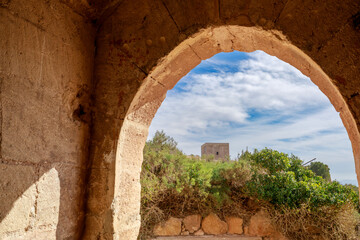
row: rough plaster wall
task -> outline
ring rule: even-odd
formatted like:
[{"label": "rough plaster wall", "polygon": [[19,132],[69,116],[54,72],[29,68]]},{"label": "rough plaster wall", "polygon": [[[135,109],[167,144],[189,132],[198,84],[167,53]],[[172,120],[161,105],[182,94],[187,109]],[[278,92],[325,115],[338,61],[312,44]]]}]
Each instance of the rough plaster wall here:
[{"label": "rough plaster wall", "polygon": [[88,107],[93,67],[94,31],[85,18],[75,13],[66,5],[54,0],[45,1],[31,0],[9,0],[0,2],[0,37],[1,135],[0,182],[0,239],[77,239],[81,232],[84,215],[84,187],[85,161],[87,156],[89,133],[89,124]]},{"label": "rough plaster wall", "polygon": [[[360,37],[354,17],[360,10],[360,3],[352,0],[341,1],[333,0],[325,2],[308,0],[304,1],[268,0],[253,1],[227,0],[192,1],[172,0],[135,0],[119,2],[110,16],[103,21],[97,37],[98,51],[96,56],[95,79],[96,84],[95,99],[94,127],[91,151],[92,171],[90,176],[88,214],[85,232],[89,237],[96,233],[96,237],[110,239],[135,239],[138,231],[138,203],[140,199],[138,180],[141,163],[141,150],[147,134],[147,127],[150,123],[154,113],[163,100],[167,90],[172,88],[184,73],[205,59],[220,51],[231,51],[232,41],[231,32],[217,37],[220,42],[218,46],[213,45],[202,52],[193,51],[196,45],[183,48],[179,55],[178,59],[187,63],[173,61],[171,66],[159,74],[167,75],[167,71],[174,71],[170,78],[160,78],[151,72],[156,65],[162,65],[163,57],[191,35],[208,26],[234,25],[245,26],[257,26],[266,30],[275,29],[283,33],[287,39],[317,62],[341,92],[356,119],[358,126],[360,122],[358,105],[360,74]],[[350,116],[343,116],[345,126]],[[144,94],[133,99],[139,90]],[[208,45],[205,39],[200,45]],[[133,110],[128,112],[131,105]],[[148,76],[148,81],[143,80]]]}]

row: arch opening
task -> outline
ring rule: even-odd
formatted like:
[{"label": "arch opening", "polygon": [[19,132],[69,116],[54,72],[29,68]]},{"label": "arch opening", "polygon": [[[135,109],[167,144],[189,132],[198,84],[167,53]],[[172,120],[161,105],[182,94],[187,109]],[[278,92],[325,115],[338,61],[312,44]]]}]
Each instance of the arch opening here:
[{"label": "arch opening", "polygon": [[[345,183],[352,183],[357,185],[350,142],[345,129],[337,113],[325,95],[305,76],[292,66],[280,60],[261,51],[257,51],[249,53],[234,51],[229,53],[222,52],[199,64],[177,83],[174,88],[167,93],[167,97],[157,112],[150,126],[148,141],[152,140],[157,131],[162,131],[176,140],[178,148],[182,150],[187,156],[193,155],[197,156],[206,151],[206,142],[215,143],[229,143],[230,159],[235,159],[245,148],[250,150],[268,148],[297,156],[305,162],[313,158],[328,165],[331,171],[332,179]],[[214,150],[212,154],[216,157],[220,153]]]},{"label": "arch opening", "polygon": [[[165,98],[166,92],[174,87],[178,81],[203,60],[207,59],[220,52],[230,52],[235,50],[243,52],[252,52],[256,50],[261,50],[286,62],[298,69],[314,83],[328,98],[340,116],[349,136],[352,146],[354,156],[356,173],[359,173],[360,147],[360,138],[356,123],[348,107],[340,93],[330,79],[314,61],[299,49],[294,46],[278,31],[267,31],[254,27],[228,26],[210,27],[195,34],[180,44],[164,58],[157,65],[146,78],[133,100],[128,111],[120,132],[118,147],[116,155],[115,178],[115,191],[121,191],[123,185],[127,183],[132,191],[131,196],[115,201],[119,207],[130,206],[130,202],[140,203],[140,185],[139,181],[142,158],[142,152],[148,133],[148,129],[157,110]],[[129,221],[139,227],[139,204],[135,205],[130,213],[121,211],[113,223],[115,231],[120,234],[125,231]],[[123,165],[131,165],[135,171],[129,172],[123,172]],[[132,178],[132,182],[127,181]]]}]

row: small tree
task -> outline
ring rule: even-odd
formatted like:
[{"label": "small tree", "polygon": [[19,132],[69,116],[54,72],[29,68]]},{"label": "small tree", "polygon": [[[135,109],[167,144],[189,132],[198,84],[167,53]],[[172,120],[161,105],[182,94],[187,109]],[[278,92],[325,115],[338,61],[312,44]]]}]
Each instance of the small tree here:
[{"label": "small tree", "polygon": [[146,142],[146,144],[145,148],[149,148],[153,150],[154,151],[158,151],[167,150],[173,153],[181,151],[177,148],[177,142],[171,137],[167,135],[166,134],[163,130],[160,131],[156,131],[155,135],[154,135],[153,139],[150,140]]},{"label": "small tree", "polygon": [[252,155],[252,153],[247,149],[244,151],[243,149],[240,155],[239,152],[235,160],[238,161],[249,161]]},{"label": "small tree", "polygon": [[328,165],[325,164],[321,162],[313,162],[309,165],[308,169],[309,169],[314,172],[317,176],[321,176],[323,179],[329,182],[331,181],[330,169],[329,169]]}]

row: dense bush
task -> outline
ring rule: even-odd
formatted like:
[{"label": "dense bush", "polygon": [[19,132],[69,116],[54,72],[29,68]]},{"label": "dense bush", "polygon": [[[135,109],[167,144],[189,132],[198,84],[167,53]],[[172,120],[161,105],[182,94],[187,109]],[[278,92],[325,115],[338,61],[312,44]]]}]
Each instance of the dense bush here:
[{"label": "dense bush", "polygon": [[[285,232],[291,233],[293,239],[307,239],[306,228],[299,232],[299,226],[288,223],[296,218],[302,219],[307,225],[315,225],[322,224],[325,236],[332,239],[350,239],[354,231],[354,226],[357,222],[354,209],[358,206],[358,192],[352,187],[344,186],[335,181],[330,182],[315,174],[306,167],[302,166],[303,162],[297,157],[269,149],[257,150],[253,152],[245,151],[234,161],[218,162],[204,160],[194,157],[188,157],[177,148],[177,143],[163,132],[157,132],[152,140],[147,142],[144,149],[144,160],[141,174],[142,194],[141,207],[142,223],[140,236],[149,235],[152,225],[170,215],[182,216],[189,213],[197,213],[215,212],[229,214],[240,214],[247,206],[243,203],[251,199],[260,202],[273,212],[274,219]],[[339,216],[340,212],[346,212],[348,225],[339,222]]]},{"label": "dense bush", "polygon": [[323,206],[340,206],[348,202],[358,206],[358,196],[357,192],[350,188],[342,185],[336,181],[330,182],[326,181],[321,177],[316,175],[310,170],[302,166],[302,161],[294,155],[290,156],[271,149],[265,149],[261,151],[254,153],[250,159],[257,168],[253,168],[253,172],[252,177],[247,186],[251,195],[267,201],[273,204],[286,206],[292,208],[299,208],[301,204],[307,204],[312,208],[317,208]]}]

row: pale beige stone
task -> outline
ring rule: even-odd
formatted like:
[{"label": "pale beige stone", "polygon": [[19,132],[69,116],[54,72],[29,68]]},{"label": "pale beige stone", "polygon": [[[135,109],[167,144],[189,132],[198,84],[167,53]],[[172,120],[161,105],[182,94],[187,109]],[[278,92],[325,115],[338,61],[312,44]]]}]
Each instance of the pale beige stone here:
[{"label": "pale beige stone", "polygon": [[183,233],[182,231],[180,235],[185,236],[186,236],[190,235],[189,231],[183,231]]},{"label": "pale beige stone", "polygon": [[[36,224],[40,226],[47,226],[48,228],[55,229],[58,223],[60,206],[60,182],[59,175],[58,171],[54,168],[53,168],[43,174],[37,183],[37,186],[39,194],[37,200],[37,207],[42,210],[36,214]],[[73,219],[69,220],[72,221]]]},{"label": "pale beige stone", "polygon": [[205,234],[203,230],[201,229],[200,229],[193,234],[196,236],[201,236]]},{"label": "pale beige stone", "polygon": [[276,232],[276,231],[268,215],[265,211],[262,210],[260,211],[250,218],[249,229],[249,235],[254,236],[270,236]]},{"label": "pale beige stone", "polygon": [[227,217],[225,218],[227,225],[228,223],[228,234],[242,234],[243,232],[243,219],[238,217]]},{"label": "pale beige stone", "polygon": [[201,225],[201,219],[202,219],[201,215],[197,214],[193,215],[192,215],[185,217],[183,221],[185,229],[191,233],[193,233],[199,229]]},{"label": "pale beige stone", "polygon": [[224,234],[227,232],[228,228],[227,223],[221,220],[216,214],[212,213],[209,214],[209,215],[202,220],[202,230],[207,234],[211,234],[215,235]]},{"label": "pale beige stone", "polygon": [[273,240],[277,239],[282,240],[288,239],[284,237],[275,227],[272,223],[270,218],[268,214],[263,210],[261,210],[251,217],[249,227],[249,235],[254,236],[258,236],[269,237]]},{"label": "pale beige stone", "polygon": [[181,219],[172,217],[170,217],[167,221],[159,223],[160,224],[155,225],[154,230],[154,235],[159,236],[173,236],[180,235],[181,231],[181,226],[182,222]]}]

